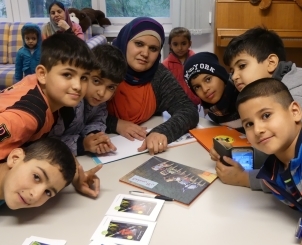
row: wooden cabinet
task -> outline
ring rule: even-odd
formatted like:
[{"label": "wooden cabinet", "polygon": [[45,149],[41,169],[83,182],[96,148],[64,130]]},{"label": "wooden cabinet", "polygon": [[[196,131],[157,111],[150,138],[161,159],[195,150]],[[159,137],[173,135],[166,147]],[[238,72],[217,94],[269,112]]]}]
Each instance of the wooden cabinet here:
[{"label": "wooden cabinet", "polygon": [[232,38],[239,35],[247,30],[256,26],[264,26],[277,32],[282,39],[286,48],[287,60],[295,62],[300,67],[302,67],[302,9],[293,1],[272,1],[272,4],[268,10],[260,10],[257,5],[253,5],[248,1],[226,0],[216,0],[215,13],[215,29],[214,42],[215,40],[214,50],[221,63],[225,48]]}]

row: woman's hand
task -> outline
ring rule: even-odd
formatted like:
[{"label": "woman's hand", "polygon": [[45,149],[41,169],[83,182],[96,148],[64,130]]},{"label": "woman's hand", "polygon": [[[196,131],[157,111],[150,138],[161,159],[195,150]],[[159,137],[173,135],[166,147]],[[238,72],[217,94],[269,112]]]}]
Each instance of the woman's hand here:
[{"label": "woman's hand", "polygon": [[58,28],[59,27],[63,30],[65,31],[69,29],[70,27],[66,21],[64,20],[59,20],[58,24]]},{"label": "woman's hand", "polygon": [[148,128],[146,127],[142,127],[131,122],[120,119],[118,119],[117,128],[116,130],[118,134],[119,134],[132,141],[133,141],[134,139],[143,140],[146,138],[147,133],[146,129]]},{"label": "woman's hand", "polygon": [[165,151],[167,148],[168,143],[167,142],[167,137],[163,134],[162,134],[154,132],[148,135],[141,146],[138,150],[139,152],[148,149],[150,154],[152,155]]}]

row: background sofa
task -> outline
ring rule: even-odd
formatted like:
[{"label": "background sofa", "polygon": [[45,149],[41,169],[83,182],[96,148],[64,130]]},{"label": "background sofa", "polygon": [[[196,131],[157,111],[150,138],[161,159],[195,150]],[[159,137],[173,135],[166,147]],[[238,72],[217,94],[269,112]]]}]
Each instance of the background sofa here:
[{"label": "background sofa", "polygon": [[[26,22],[16,22],[12,23],[8,22],[1,22],[0,25],[0,90],[10,86],[14,83],[15,63],[16,56],[17,52],[23,45],[21,33],[22,28]],[[99,35],[92,37],[92,31],[90,26],[89,29],[84,33],[85,37],[85,40],[90,48],[92,48],[98,44],[107,43],[107,38],[103,35]],[[36,23],[42,30],[43,23]]]}]

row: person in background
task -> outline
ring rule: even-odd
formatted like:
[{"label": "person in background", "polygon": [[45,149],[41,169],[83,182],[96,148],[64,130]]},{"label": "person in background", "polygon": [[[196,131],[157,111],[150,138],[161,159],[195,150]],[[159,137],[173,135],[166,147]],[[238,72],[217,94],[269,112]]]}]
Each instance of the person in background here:
[{"label": "person in background", "polygon": [[76,23],[71,21],[69,16],[68,9],[65,8],[64,4],[58,1],[55,1],[51,3],[49,7],[48,12],[50,16],[50,22],[47,23],[43,26],[42,31],[42,38],[43,40],[54,34],[59,32],[64,33],[72,33],[83,40],[84,40],[84,35],[82,29],[80,25]]},{"label": "person in background", "polygon": [[35,73],[35,70],[40,61],[41,51],[41,44],[42,42],[41,31],[38,25],[31,23],[27,23],[22,27],[21,32],[23,43],[23,47],[19,49],[16,56],[15,69],[15,73],[14,78],[16,82],[20,81],[25,76]]},{"label": "person in background", "polygon": [[[167,149],[167,145],[187,133],[189,129],[196,127],[199,120],[198,112],[196,108],[185,93],[171,72],[167,69],[159,62],[161,57],[160,53],[165,39],[163,26],[152,18],[146,17],[140,17],[134,19],[123,27],[112,44],[117,47],[122,51],[126,58],[128,66],[127,73],[124,80],[118,87],[114,96],[108,103],[107,132],[112,133],[117,133],[131,140],[137,139],[144,140],[141,146],[138,150],[141,151],[148,149],[151,154],[162,152]],[[148,120],[154,115],[159,115],[166,110],[171,116],[167,121],[155,127],[147,134],[146,129],[138,125]]]},{"label": "person in background", "polygon": [[187,85],[185,81],[183,76],[184,72],[184,64],[188,58],[195,54],[190,48],[192,44],[190,31],[186,28],[182,27],[177,27],[172,29],[169,35],[169,42],[170,52],[167,58],[163,61],[163,65],[173,74],[185,92],[191,100],[195,105],[200,105],[201,101],[199,97],[194,94]]}]

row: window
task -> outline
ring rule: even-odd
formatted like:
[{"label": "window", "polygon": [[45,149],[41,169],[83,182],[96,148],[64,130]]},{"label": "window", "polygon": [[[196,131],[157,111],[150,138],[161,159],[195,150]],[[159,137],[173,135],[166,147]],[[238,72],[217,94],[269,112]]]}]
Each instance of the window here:
[{"label": "window", "polygon": [[105,27],[105,35],[109,37],[115,37],[123,26],[127,23],[131,21],[133,18],[143,16],[151,17],[155,19],[162,24],[165,30],[166,34],[170,32],[172,25],[172,19],[171,17],[176,10],[177,13],[177,9],[173,9],[174,3],[180,1],[172,0],[110,0],[99,0],[99,9],[105,13],[106,17],[110,20],[112,25]]},{"label": "window", "polygon": [[[20,9],[21,21],[43,22],[46,22],[49,16],[48,13],[48,9],[50,5],[54,0],[17,0]],[[65,6],[66,8],[70,8],[72,7],[77,9],[81,9],[86,7],[93,8],[97,9],[96,2],[99,0],[60,0]]]},{"label": "window", "polygon": [[[50,4],[54,1],[52,0],[28,0],[28,4],[30,15],[31,18],[44,17],[48,17],[48,11]],[[59,1],[62,2],[66,8],[70,8],[72,7],[77,9],[81,9],[87,7],[91,8],[91,0],[63,0]]]},{"label": "window", "polygon": [[9,0],[0,0],[0,21],[11,21],[13,20],[11,4]]},{"label": "window", "polygon": [[6,5],[4,1],[5,0],[0,0],[0,18],[7,18]]},{"label": "window", "polygon": [[170,17],[170,1],[164,0],[132,0],[128,1],[118,0],[106,0],[106,11],[107,17],[138,17],[142,16],[153,17]]}]

